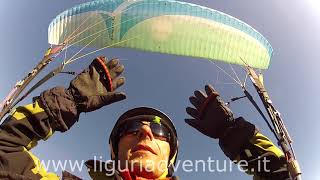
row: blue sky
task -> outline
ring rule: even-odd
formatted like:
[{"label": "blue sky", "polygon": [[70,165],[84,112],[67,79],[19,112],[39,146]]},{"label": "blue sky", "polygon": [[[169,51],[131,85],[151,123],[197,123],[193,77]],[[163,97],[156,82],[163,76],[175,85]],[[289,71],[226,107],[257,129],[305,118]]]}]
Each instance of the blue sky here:
[{"label": "blue sky", "polygon": [[[108,137],[111,129],[118,116],[126,110],[136,106],[152,106],[160,109],[172,117],[177,127],[180,139],[180,146],[179,159],[184,160],[206,159],[210,157],[222,160],[226,158],[218,147],[217,141],[207,138],[185,124],[183,119],[187,116],[184,108],[189,105],[188,98],[195,89],[202,89],[206,83],[212,83],[222,95],[225,100],[242,95],[239,86],[224,84],[232,81],[226,77],[210,62],[198,59],[120,49],[108,49],[86,58],[71,66],[71,70],[80,71],[87,65],[94,56],[103,55],[110,57],[119,57],[126,67],[125,74],[127,82],[121,90],[125,91],[128,97],[126,101],[109,106],[93,113],[83,114],[80,120],[71,130],[64,134],[56,133],[52,138],[45,142],[41,142],[33,151],[39,158],[46,160],[59,159],[76,160],[89,159],[95,156],[102,156],[104,160],[109,158]],[[250,0],[236,1],[226,0],[222,1],[214,0],[189,0],[185,2],[195,3],[219,10],[245,21],[264,35],[270,42],[274,49],[274,54],[270,68],[264,72],[265,78],[265,84],[275,105],[280,111],[294,142],[296,153],[304,174],[304,179],[319,179],[317,164],[320,160],[318,153],[320,151],[318,127],[320,127],[318,113],[320,105],[319,90],[320,44],[320,3],[315,0],[308,0],[296,2],[287,0],[268,0],[256,1]],[[48,46],[47,39],[47,28],[52,19],[58,14],[64,10],[85,1],[81,0],[62,0],[48,1],[34,0],[24,1],[12,0],[0,2],[0,20],[1,24],[0,33],[0,81],[1,87],[0,98],[4,98],[17,81],[30,71],[41,58]],[[262,132],[273,139],[271,134],[263,121],[246,100],[242,100],[230,106],[237,116],[243,116],[258,126]],[[177,174],[183,179],[251,179],[244,174],[236,171],[230,173],[211,173],[207,172],[187,173],[179,170]],[[31,95],[35,96],[45,89],[58,85],[67,85],[72,77],[65,75],[59,75]],[[80,176],[89,179],[85,172],[75,172]],[[30,96],[24,103],[32,102]],[[57,64],[53,63],[48,69],[52,68]]]}]

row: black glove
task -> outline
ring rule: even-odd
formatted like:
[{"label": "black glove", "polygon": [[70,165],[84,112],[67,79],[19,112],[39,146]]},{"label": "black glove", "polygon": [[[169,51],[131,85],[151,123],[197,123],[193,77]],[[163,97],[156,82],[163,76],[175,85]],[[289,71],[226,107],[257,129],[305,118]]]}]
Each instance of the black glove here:
[{"label": "black glove", "polygon": [[249,141],[258,131],[255,126],[241,117],[234,119],[231,111],[226,105],[220,97],[217,91],[210,85],[205,86],[206,95],[200,91],[195,91],[193,96],[189,98],[191,103],[195,106],[196,109],[187,106],[186,112],[195,119],[185,119],[186,123],[193,127],[205,135],[215,139],[219,139],[219,144],[224,153],[233,161],[245,148],[249,146]]},{"label": "black glove", "polygon": [[105,57],[98,57],[90,64],[88,68],[78,75],[72,80],[68,89],[61,87],[57,87],[44,91],[40,96],[40,103],[48,115],[49,117],[52,129],[64,132],[70,128],[78,119],[81,112],[90,112],[112,103],[125,99],[126,97],[123,92],[114,92],[117,88],[124,84],[125,79],[118,76],[124,71],[124,66],[119,64],[119,59],[113,59],[108,62],[106,61]]},{"label": "black glove", "polygon": [[117,88],[124,84],[125,79],[118,76],[124,71],[124,66],[119,64],[119,59],[113,59],[106,63],[105,57],[99,57],[94,59],[90,66],[86,69],[73,80],[72,80],[68,89],[74,98],[79,112],[88,112],[93,111],[102,107],[109,104],[122,100],[126,98],[125,94],[122,92],[114,92]]},{"label": "black glove", "polygon": [[221,137],[224,133],[227,128],[234,122],[233,115],[231,111],[225,104],[218,94],[211,85],[206,85],[205,88],[206,94],[198,90],[194,91],[194,95],[189,98],[190,102],[194,105],[195,108],[187,107],[186,110],[189,115],[193,117],[193,119],[186,119],[185,122],[199,131],[205,135],[215,139]]}]

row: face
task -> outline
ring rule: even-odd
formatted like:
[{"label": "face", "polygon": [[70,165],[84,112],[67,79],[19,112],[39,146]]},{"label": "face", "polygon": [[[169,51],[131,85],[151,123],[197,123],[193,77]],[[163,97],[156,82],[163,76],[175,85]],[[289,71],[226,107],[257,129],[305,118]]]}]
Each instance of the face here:
[{"label": "face", "polygon": [[120,139],[119,144],[118,158],[120,162],[121,169],[129,168],[129,170],[133,170],[133,172],[139,176],[147,178],[159,178],[167,169],[170,152],[170,146],[168,142],[164,139],[160,137],[154,136],[151,130],[148,122],[143,122],[143,124],[137,132],[125,135]]}]

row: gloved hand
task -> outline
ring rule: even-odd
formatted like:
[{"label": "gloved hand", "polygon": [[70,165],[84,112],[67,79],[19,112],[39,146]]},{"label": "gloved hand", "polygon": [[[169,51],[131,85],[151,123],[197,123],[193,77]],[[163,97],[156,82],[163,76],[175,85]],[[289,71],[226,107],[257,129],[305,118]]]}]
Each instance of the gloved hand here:
[{"label": "gloved hand", "polygon": [[187,107],[186,110],[189,115],[193,117],[192,119],[185,119],[185,122],[199,131],[205,135],[215,139],[221,137],[224,133],[227,128],[231,126],[234,121],[232,111],[228,108],[220,97],[217,91],[210,85],[206,85],[205,88],[206,94],[198,90],[194,91],[194,95],[189,98],[190,102],[194,105],[195,108]]},{"label": "gloved hand", "polygon": [[123,92],[114,92],[117,88],[124,84],[124,77],[119,77],[124,70],[124,66],[120,64],[118,59],[113,59],[107,62],[105,57],[98,57],[90,64],[88,68],[78,75],[72,80],[68,89],[61,87],[57,87],[44,91],[40,96],[40,103],[48,115],[52,129],[63,132],[69,129],[78,119],[81,112],[90,112],[112,103],[125,99],[126,97]]},{"label": "gloved hand", "polygon": [[198,90],[194,92],[194,96],[189,98],[190,102],[195,106],[195,108],[187,107],[186,112],[195,119],[185,119],[186,123],[193,127],[205,135],[215,139],[219,139],[219,145],[227,157],[228,156],[233,161],[246,147],[250,146],[250,140],[258,131],[255,126],[241,117],[234,119],[233,115],[231,111],[226,105],[220,97],[217,91],[210,85],[206,85],[205,88],[206,94]]},{"label": "gloved hand", "polygon": [[88,112],[93,111],[102,107],[109,104],[122,100],[126,98],[125,94],[122,92],[115,92],[114,90],[123,85],[125,80],[124,77],[118,77],[124,71],[124,66],[120,64],[118,59],[113,59],[108,62],[106,61],[105,57],[99,57],[94,59],[87,69],[86,69],[73,80],[72,80],[68,89],[74,98],[79,112]]}]

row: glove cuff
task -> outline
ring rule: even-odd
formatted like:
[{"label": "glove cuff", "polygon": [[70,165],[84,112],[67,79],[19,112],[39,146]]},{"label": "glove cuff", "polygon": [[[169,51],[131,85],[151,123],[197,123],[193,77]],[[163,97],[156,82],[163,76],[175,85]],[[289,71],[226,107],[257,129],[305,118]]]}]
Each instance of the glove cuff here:
[{"label": "glove cuff", "polygon": [[50,89],[43,92],[40,96],[40,101],[43,106],[44,109],[48,115],[50,120],[51,128],[56,131],[64,132],[68,130],[79,118],[79,114],[77,110],[76,104],[72,95],[69,91],[62,87],[57,87]]},{"label": "glove cuff", "polygon": [[250,140],[258,131],[254,125],[243,118],[239,117],[239,118],[235,119],[231,126],[226,129],[224,133],[219,140],[219,145],[226,156],[228,156],[231,160],[235,160],[238,155],[248,146],[250,142],[249,143]]},{"label": "glove cuff", "polygon": [[108,92],[110,92],[114,90],[112,85],[112,81],[110,73],[106,65],[106,61],[104,57],[96,57],[98,58],[94,59],[92,65],[94,65],[97,69],[98,73],[99,72],[101,79],[104,79],[100,82],[102,82],[106,88]]}]

